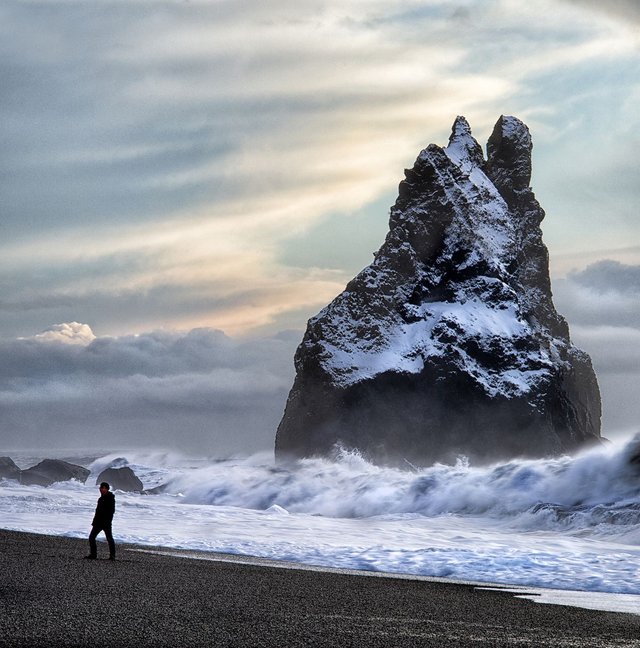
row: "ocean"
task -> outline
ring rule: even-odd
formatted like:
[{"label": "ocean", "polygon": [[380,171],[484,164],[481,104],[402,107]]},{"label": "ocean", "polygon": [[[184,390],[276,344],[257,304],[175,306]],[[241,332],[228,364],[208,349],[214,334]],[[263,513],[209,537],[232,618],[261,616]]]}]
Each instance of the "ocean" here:
[{"label": "ocean", "polygon": [[[66,459],[87,466],[92,472],[86,483],[62,482],[49,487],[25,486],[10,480],[0,481],[0,528],[81,538],[87,537],[98,494],[95,477],[108,465],[130,466],[148,489],[164,485],[162,494],[138,494],[115,491],[117,503],[114,531],[116,542],[270,559],[327,569],[334,568],[505,585],[537,595],[534,600],[640,613],[640,435],[571,457],[503,462],[492,466],[474,466],[462,458],[455,464],[401,469],[373,466],[356,452],[338,451],[334,460],[307,459],[288,466],[274,464],[272,452],[234,459],[188,458],[172,452],[131,452],[96,456],[64,455]],[[44,455],[0,452],[10,455],[22,469],[38,462]]]}]

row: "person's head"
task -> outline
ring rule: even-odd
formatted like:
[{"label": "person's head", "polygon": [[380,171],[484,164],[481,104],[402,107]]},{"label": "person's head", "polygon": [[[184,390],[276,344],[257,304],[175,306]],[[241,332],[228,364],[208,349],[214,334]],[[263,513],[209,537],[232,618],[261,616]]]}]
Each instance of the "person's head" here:
[{"label": "person's head", "polygon": [[103,495],[109,491],[110,489],[110,485],[106,482],[102,482],[100,485],[99,489],[102,495]]}]

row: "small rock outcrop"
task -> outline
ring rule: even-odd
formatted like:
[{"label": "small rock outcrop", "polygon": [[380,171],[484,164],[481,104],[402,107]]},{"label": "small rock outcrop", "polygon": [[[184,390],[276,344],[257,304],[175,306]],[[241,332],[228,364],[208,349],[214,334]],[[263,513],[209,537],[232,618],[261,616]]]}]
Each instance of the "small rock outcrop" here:
[{"label": "small rock outcrop", "polygon": [[456,118],[447,148],[431,145],[423,150],[399,187],[399,196],[390,213],[389,232],[373,263],[357,275],[327,307],[310,320],[295,357],[296,376],[276,438],[277,459],[332,454],[338,446],[357,449],[377,463],[453,461],[460,454],[481,462],[520,456],[538,457],[570,452],[600,440],[601,403],[597,382],[589,356],[571,344],[567,322],[556,312],[552,299],[547,252],[539,225],[545,215],[530,187],[532,142],[528,128],[518,118],[501,116],[488,142],[486,160],[464,117]]},{"label": "small rock outcrop", "polygon": [[0,457],[0,479],[8,479],[19,480],[21,471],[20,469],[10,457]]},{"label": "small rock outcrop", "polygon": [[62,460],[54,459],[45,459],[36,465],[20,472],[20,482],[26,485],[33,485],[48,486],[57,482],[67,481],[73,479],[84,483],[88,477],[90,473],[89,469]]},{"label": "small rock outcrop", "polygon": [[141,481],[130,467],[123,467],[119,468],[109,467],[100,473],[96,480],[96,485],[104,481],[109,483],[112,490],[118,490],[132,492],[143,492],[143,485]]}]

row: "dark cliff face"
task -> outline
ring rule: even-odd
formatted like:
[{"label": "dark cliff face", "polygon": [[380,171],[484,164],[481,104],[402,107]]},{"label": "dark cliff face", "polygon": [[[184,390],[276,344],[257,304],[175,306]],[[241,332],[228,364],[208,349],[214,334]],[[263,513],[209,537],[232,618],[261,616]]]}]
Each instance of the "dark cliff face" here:
[{"label": "dark cliff face", "polygon": [[489,140],[486,161],[464,118],[458,117],[447,148],[431,145],[421,153],[399,186],[399,196],[390,213],[390,230],[373,263],[356,276],[339,296],[310,321],[295,357],[296,376],[276,438],[277,458],[329,455],[339,446],[358,449],[373,461],[384,463],[449,461],[462,454],[481,461],[520,456],[545,456],[574,450],[600,439],[600,395],[589,357],[570,344],[567,322],[557,313],[552,301],[547,252],[539,226],[545,215],[529,186],[531,171],[531,138],[527,127],[514,117],[500,117]]}]

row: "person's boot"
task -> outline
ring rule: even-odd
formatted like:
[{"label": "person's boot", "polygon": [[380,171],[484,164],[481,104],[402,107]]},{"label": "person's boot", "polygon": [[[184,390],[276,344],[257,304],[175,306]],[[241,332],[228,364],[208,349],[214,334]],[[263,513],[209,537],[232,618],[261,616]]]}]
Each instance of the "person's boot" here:
[{"label": "person's boot", "polygon": [[92,560],[98,559],[96,555],[88,554],[90,555],[85,556],[85,559]]}]

